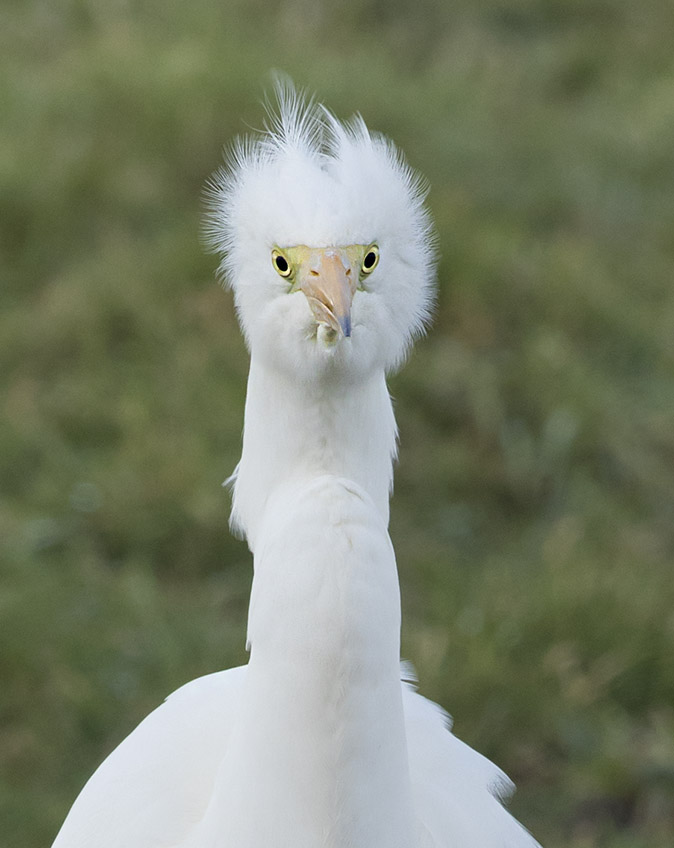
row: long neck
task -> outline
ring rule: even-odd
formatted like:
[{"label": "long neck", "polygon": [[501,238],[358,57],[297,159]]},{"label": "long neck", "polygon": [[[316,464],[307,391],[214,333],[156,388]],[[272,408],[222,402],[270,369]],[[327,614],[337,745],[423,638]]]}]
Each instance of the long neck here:
[{"label": "long neck", "polygon": [[248,382],[242,456],[236,473],[232,518],[233,527],[247,537],[250,548],[254,551],[257,531],[268,501],[278,486],[292,480],[330,474],[353,480],[367,491],[387,524],[388,522],[393,460],[396,452],[396,425],[383,371],[354,382],[346,382],[337,376],[308,384],[301,383],[259,362],[253,355]]},{"label": "long neck", "polygon": [[409,848],[412,844],[413,819],[399,669],[400,599],[395,558],[388,534],[388,503],[396,441],[395,423],[383,373],[349,385],[334,380],[302,386],[253,360],[248,385],[243,452],[235,483],[233,520],[245,534],[254,553],[254,573],[248,629],[250,656],[242,702],[222,782],[222,805],[214,807],[224,844],[250,848],[272,844],[284,848],[363,846],[370,848]]},{"label": "long neck", "polygon": [[413,821],[399,666],[400,602],[395,560],[385,522],[363,488],[345,479],[324,474],[309,482],[301,480],[278,487],[260,527],[249,618],[250,657],[239,715],[233,729],[217,812],[222,844],[250,848],[272,845],[282,848],[411,848]]}]

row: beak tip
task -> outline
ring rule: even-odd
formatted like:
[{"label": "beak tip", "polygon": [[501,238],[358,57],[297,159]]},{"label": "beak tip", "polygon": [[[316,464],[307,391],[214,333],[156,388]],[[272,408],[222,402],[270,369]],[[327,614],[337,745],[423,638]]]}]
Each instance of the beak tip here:
[{"label": "beak tip", "polygon": [[347,315],[340,319],[339,321],[343,334],[347,338],[351,338],[351,323],[350,316]]}]

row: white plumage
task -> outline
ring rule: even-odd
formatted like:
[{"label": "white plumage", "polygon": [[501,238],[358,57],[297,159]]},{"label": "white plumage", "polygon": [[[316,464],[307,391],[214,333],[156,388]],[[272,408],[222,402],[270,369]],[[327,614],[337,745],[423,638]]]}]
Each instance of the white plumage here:
[{"label": "white plumage", "polygon": [[427,317],[432,294],[433,254],[421,186],[390,141],[370,134],[360,118],[346,125],[281,86],[279,115],[267,133],[241,142],[211,185],[210,235],[223,256],[223,273],[234,291],[238,314],[251,354],[242,457],[234,477],[233,527],[247,538],[255,559],[248,629],[249,665],[197,679],[175,692],[112,753],[83,788],[54,844],[56,848],[511,848],[537,844],[499,803],[512,787],[501,771],[450,734],[446,714],[399,679],[400,600],[395,558],[386,527],[397,431],[384,375],[399,365]]}]

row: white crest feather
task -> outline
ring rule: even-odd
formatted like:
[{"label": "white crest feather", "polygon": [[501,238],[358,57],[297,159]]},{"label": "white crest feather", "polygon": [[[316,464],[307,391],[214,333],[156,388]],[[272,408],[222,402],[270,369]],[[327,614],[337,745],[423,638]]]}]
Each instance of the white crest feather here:
[{"label": "white crest feather", "polygon": [[206,241],[212,250],[222,255],[220,275],[233,290],[244,334],[250,343],[256,313],[279,291],[269,260],[271,247],[304,244],[319,247],[377,241],[381,252],[381,266],[372,277],[372,291],[380,299],[379,330],[387,335],[384,367],[388,370],[398,367],[414,338],[422,332],[429,317],[434,294],[435,252],[431,221],[424,204],[428,186],[409,166],[398,148],[383,135],[370,132],[359,114],[344,123],[282,77],[276,80],[274,105],[267,103],[267,118],[264,132],[236,139],[226,155],[225,164],[212,177],[207,187]]}]

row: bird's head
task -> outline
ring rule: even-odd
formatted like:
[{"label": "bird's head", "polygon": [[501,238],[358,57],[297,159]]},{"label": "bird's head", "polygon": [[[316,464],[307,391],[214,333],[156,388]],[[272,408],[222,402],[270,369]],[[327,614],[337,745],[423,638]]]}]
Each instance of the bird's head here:
[{"label": "bird's head", "polygon": [[366,374],[374,370],[394,370],[402,361],[412,341],[424,328],[433,294],[434,256],[429,215],[424,207],[425,188],[388,138],[370,133],[359,116],[344,125],[323,108],[306,100],[285,84],[278,87],[279,109],[266,133],[237,141],[222,169],[215,174],[209,186],[208,239],[216,251],[223,254],[221,272],[232,288],[242,328],[251,352],[276,367],[295,372],[303,379],[328,371]]}]

